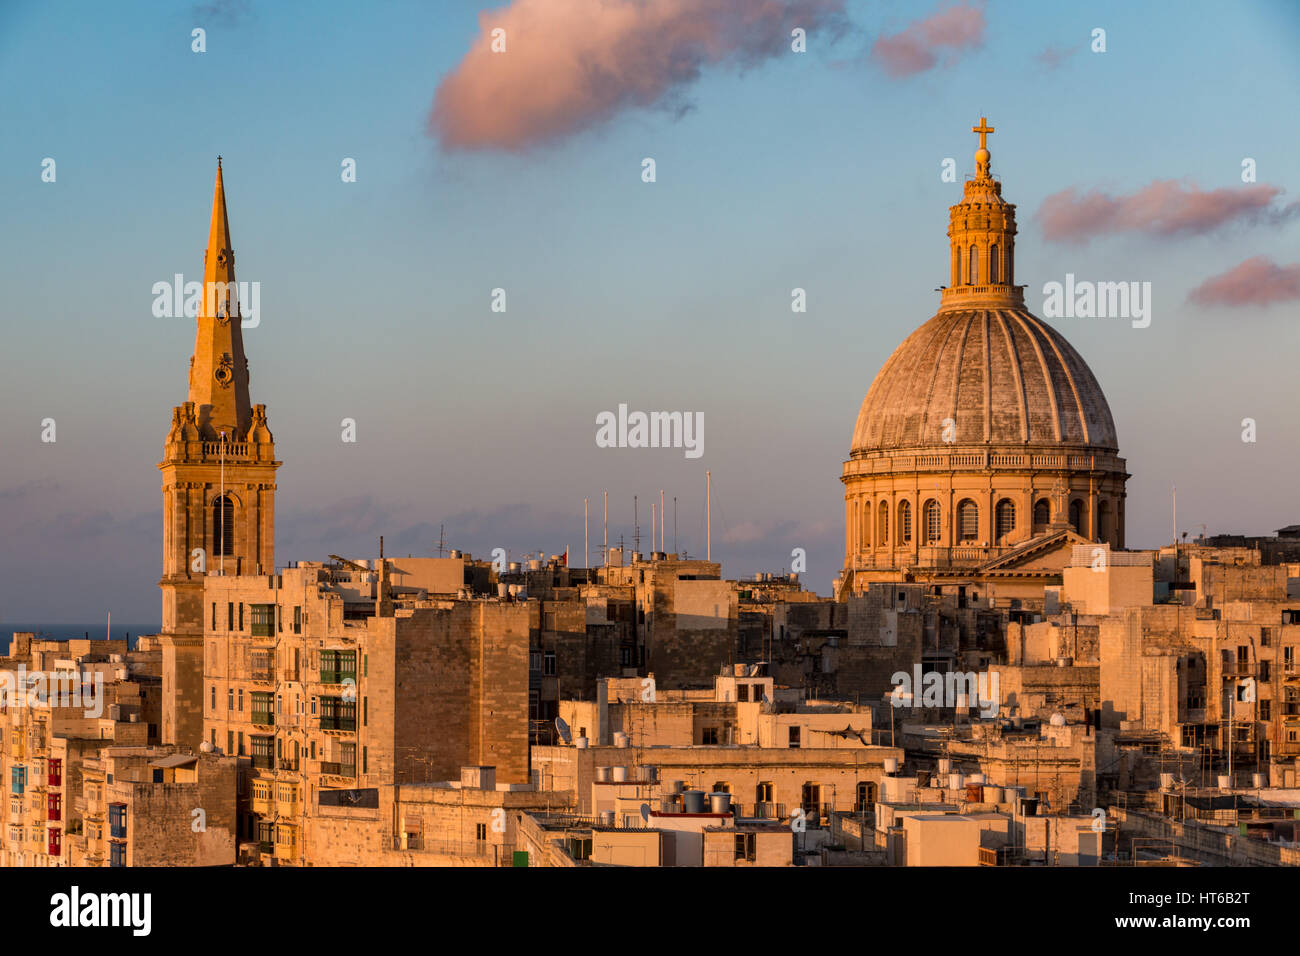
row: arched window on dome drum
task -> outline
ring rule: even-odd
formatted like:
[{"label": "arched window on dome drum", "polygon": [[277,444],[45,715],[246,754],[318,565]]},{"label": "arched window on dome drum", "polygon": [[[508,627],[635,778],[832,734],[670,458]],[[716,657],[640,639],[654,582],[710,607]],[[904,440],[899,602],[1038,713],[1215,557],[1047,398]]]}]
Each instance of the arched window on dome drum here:
[{"label": "arched window on dome drum", "polygon": [[1111,537],[1110,504],[1108,500],[1102,499],[1098,504],[1098,539],[1104,542],[1109,542]]},{"label": "arched window on dome drum", "polygon": [[927,544],[939,543],[941,533],[941,522],[940,507],[937,501],[931,499],[926,502],[923,509],[924,527],[924,538]]},{"label": "arched window on dome drum", "polygon": [[1033,523],[1035,532],[1045,531],[1051,520],[1051,510],[1049,501],[1044,498],[1039,500],[1034,504]]},{"label": "arched window on dome drum", "polygon": [[964,499],[959,503],[957,511],[957,521],[960,540],[964,542],[975,541],[978,537],[978,506],[971,499]]},{"label": "arched window on dome drum", "polygon": [[1082,535],[1085,533],[1082,527],[1083,523],[1083,502],[1077,498],[1071,501],[1069,508],[1069,521],[1070,525],[1076,534]]},{"label": "arched window on dome drum", "polygon": [[969,280],[969,284],[974,285],[978,283],[978,245],[972,244],[970,250],[969,273],[968,271]]},{"label": "arched window on dome drum", "polygon": [[961,252],[960,246],[954,246],[952,252],[951,276],[950,281],[952,286],[956,286],[960,284]]},{"label": "arched window on dome drum", "polygon": [[233,514],[233,502],[227,495],[216,498],[213,503],[213,556],[218,557],[232,555],[234,550],[233,545],[234,529]]},{"label": "arched window on dome drum", "polygon": [[899,503],[898,526],[898,534],[900,543],[910,543],[912,539],[912,519],[910,505],[909,501],[905,500]]},{"label": "arched window on dome drum", "polygon": [[1002,543],[1003,539],[1015,529],[1015,504],[1009,499],[1002,499],[997,503],[995,511],[995,533],[997,542]]},{"label": "arched window on dome drum", "polygon": [[1009,242],[1005,251],[1005,277],[1003,281],[1007,284],[1014,284],[1014,270],[1013,266],[1014,242]]},{"label": "arched window on dome drum", "polygon": [[870,520],[871,516],[869,504],[864,502],[861,509],[861,521],[860,526],[861,532],[861,536],[859,544],[859,550],[864,550],[870,547]]},{"label": "arched window on dome drum", "polygon": [[889,516],[889,511],[887,502],[881,501],[878,508],[877,535],[877,546],[883,546],[887,544],[888,540]]},{"label": "arched window on dome drum", "polygon": [[999,248],[997,244],[991,244],[989,258],[989,284],[995,284],[999,282]]}]

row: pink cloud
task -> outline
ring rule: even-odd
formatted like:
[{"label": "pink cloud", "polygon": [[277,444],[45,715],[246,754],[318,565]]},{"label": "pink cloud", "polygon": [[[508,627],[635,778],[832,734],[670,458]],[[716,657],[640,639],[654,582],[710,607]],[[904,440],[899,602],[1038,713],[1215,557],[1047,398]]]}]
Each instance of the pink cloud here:
[{"label": "pink cloud", "polygon": [[1264,256],[1256,256],[1219,275],[1209,278],[1189,294],[1189,301],[1204,305],[1259,306],[1300,299],[1300,263],[1280,266]]},{"label": "pink cloud", "polygon": [[1300,212],[1300,202],[1274,209],[1272,202],[1282,193],[1281,189],[1263,184],[1208,190],[1170,180],[1154,182],[1129,196],[1112,196],[1096,191],[1080,194],[1072,187],[1047,197],[1038,212],[1046,239],[1060,241],[1083,242],[1105,233],[1138,232],[1160,237],[1203,234],[1232,222],[1265,219],[1272,222],[1280,222]]},{"label": "pink cloud", "polygon": [[886,74],[896,79],[926,71],[938,65],[941,51],[947,50],[952,59],[964,48],[982,46],[985,27],[984,10],[980,7],[959,4],[917,21],[898,34],[880,36],[873,45],[872,54],[879,59]]},{"label": "pink cloud", "polygon": [[[480,14],[479,34],[458,66],[440,82],[429,118],[429,130],[446,148],[520,150],[561,139],[606,121],[624,109],[669,106],[681,112],[683,93],[709,65],[750,66],[791,51],[792,29],[842,28],[844,0],[514,0],[506,8]],[[492,52],[493,29],[505,29],[505,52]]]}]

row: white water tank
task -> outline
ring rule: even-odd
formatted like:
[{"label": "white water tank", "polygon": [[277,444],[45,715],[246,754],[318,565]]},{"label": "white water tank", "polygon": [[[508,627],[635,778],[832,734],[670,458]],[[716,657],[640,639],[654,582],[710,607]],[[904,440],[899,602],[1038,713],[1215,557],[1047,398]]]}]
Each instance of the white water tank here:
[{"label": "white water tank", "polygon": [[574,746],[578,749],[587,749],[589,745],[588,737],[582,736],[574,739]]},{"label": "white water tank", "polygon": [[884,759],[884,772],[891,775],[898,773],[898,758],[889,757]]},{"label": "white water tank", "polygon": [[1232,784],[1230,776],[1226,774],[1220,774],[1217,779],[1219,789],[1231,789]]},{"label": "white water tank", "polygon": [[627,782],[627,767],[620,765],[611,768],[611,780],[614,782]]},{"label": "white water tank", "polygon": [[622,732],[615,732],[613,735],[613,745],[617,748],[627,748],[629,744],[629,738],[627,734]]},{"label": "white water tank", "polygon": [[983,788],[983,798],[985,803],[990,804],[1000,804],[1005,802],[1005,793],[1002,787],[986,785]]},{"label": "white water tank", "polygon": [[595,769],[595,778],[596,782],[609,782],[610,778],[610,766],[597,766]]},{"label": "white water tank", "polygon": [[977,772],[970,775],[967,782],[973,785],[979,784],[981,785],[985,783],[986,777],[984,773],[980,772]]},{"label": "white water tank", "polygon": [[731,794],[726,792],[714,792],[709,794],[710,812],[717,814],[726,814],[730,812],[730,808]]},{"label": "white water tank", "polygon": [[1160,774],[1160,788],[1163,790],[1169,790],[1173,789],[1174,774],[1167,772]]},{"label": "white water tank", "polygon": [[945,775],[951,772],[951,759],[946,757],[937,759],[937,774]]},{"label": "white water tank", "polygon": [[601,825],[612,826],[615,821],[615,812],[612,810],[607,810],[605,811],[601,811],[600,816]]},{"label": "white water tank", "polygon": [[1050,725],[1053,727],[1064,727],[1066,724],[1066,719],[1061,713],[1057,712],[1052,714],[1050,718]]},{"label": "white water tank", "polygon": [[1265,775],[1261,773],[1254,773],[1252,776],[1252,787],[1256,789],[1261,789],[1266,788]]},{"label": "white water tank", "polygon": [[957,772],[949,773],[949,789],[961,789],[964,785],[964,774]]}]

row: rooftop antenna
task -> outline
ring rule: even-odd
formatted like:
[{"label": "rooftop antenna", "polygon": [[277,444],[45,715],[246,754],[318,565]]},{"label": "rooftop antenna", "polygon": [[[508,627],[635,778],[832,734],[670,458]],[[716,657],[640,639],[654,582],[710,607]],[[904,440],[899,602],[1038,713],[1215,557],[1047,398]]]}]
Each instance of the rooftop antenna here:
[{"label": "rooftop antenna", "polygon": [[655,542],[656,514],[655,509],[655,505],[652,500],[651,529],[651,551],[652,555],[656,551]]},{"label": "rooftop antenna", "polygon": [[711,561],[711,471],[706,471],[706,561]]},{"label": "rooftop antenna", "polygon": [[634,494],[634,552],[640,552],[640,541],[638,511],[638,498]]},{"label": "rooftop antenna", "polygon": [[666,513],[664,507],[664,490],[661,488],[660,497],[660,534],[659,539],[661,552],[666,551],[665,540]]},{"label": "rooftop antenna", "polygon": [[674,500],[674,553],[678,553],[677,538],[677,498],[675,495]]},{"label": "rooftop antenna", "polygon": [[608,531],[607,527],[608,507],[608,493],[606,489],[603,494],[604,498],[603,515],[603,538],[602,551],[605,563],[608,564]]},{"label": "rooftop antenna", "polygon": [[590,568],[589,558],[588,517],[588,498],[584,497],[584,568]]},{"label": "rooftop antenna", "polygon": [[445,550],[445,525],[440,523],[440,533],[438,549],[438,556],[443,558]]}]

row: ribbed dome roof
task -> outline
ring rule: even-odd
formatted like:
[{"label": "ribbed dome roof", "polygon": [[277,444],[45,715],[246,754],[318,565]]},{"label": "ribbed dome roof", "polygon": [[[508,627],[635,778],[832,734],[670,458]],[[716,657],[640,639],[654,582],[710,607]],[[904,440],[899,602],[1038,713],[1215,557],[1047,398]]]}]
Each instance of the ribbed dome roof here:
[{"label": "ribbed dome roof", "polygon": [[[923,447],[940,449],[976,445],[1082,445],[1117,453],[1118,445],[1112,416],[1102,391],[1087,364],[1058,332],[1024,309],[943,311],[916,330],[895,350],[873,382],[860,410],[850,454],[855,457],[875,451]],[[943,422],[950,417],[955,423],[954,442],[944,443]]]}]

